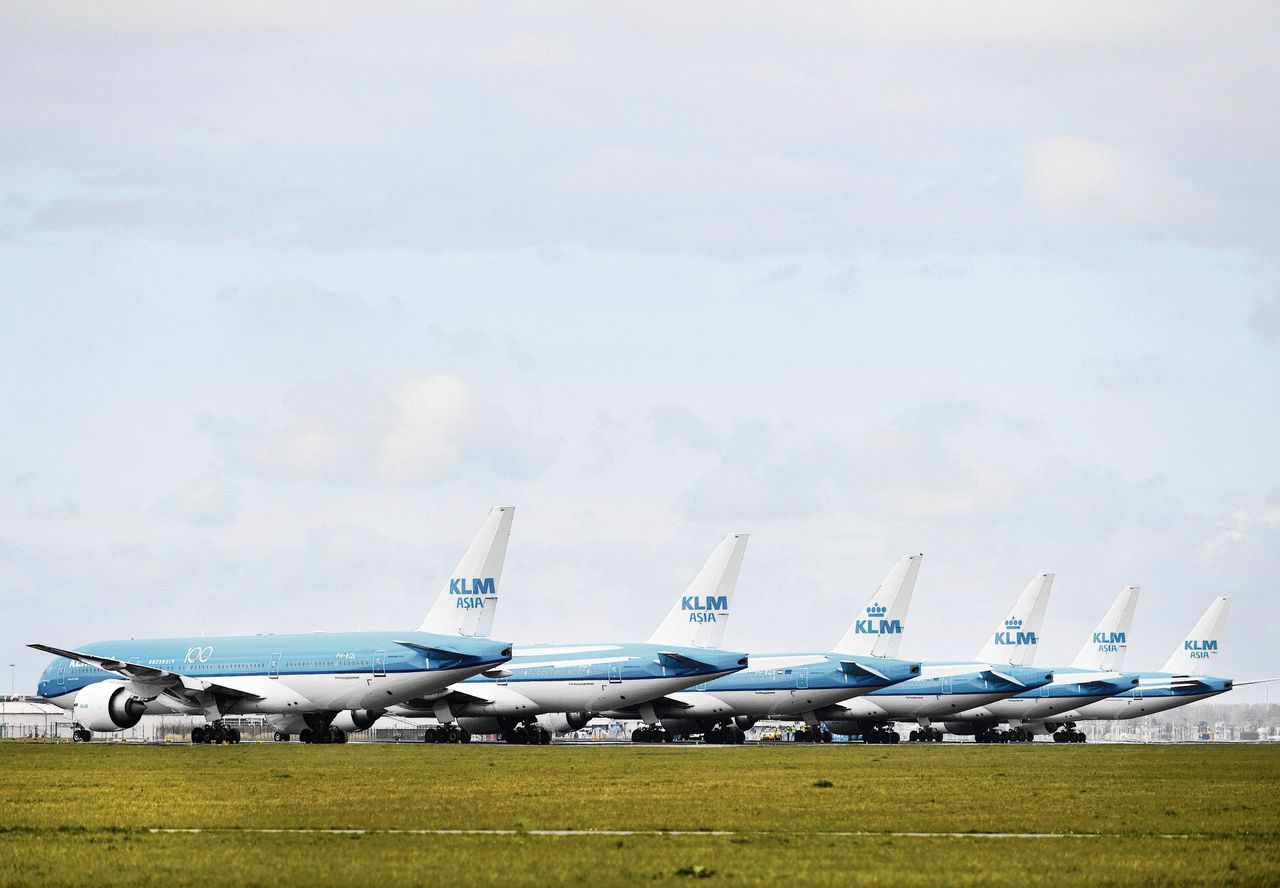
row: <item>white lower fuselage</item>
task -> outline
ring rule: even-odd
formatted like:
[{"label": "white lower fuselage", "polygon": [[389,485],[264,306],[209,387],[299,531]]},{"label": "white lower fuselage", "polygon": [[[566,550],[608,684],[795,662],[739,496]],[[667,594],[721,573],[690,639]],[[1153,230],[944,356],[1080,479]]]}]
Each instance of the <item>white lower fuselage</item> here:
[{"label": "white lower fuselage", "polygon": [[[288,674],[278,677],[234,675],[203,675],[199,677],[216,684],[223,684],[263,699],[234,699],[221,710],[222,715],[258,714],[287,715],[317,712],[335,712],[352,709],[382,709],[408,699],[435,694],[475,673],[475,669],[404,672],[390,672],[385,675],[373,675],[368,672]],[[190,705],[165,694],[146,702],[146,715],[168,714],[209,715],[202,707]],[[68,710],[73,710],[76,692],[49,698],[49,702]]]}]

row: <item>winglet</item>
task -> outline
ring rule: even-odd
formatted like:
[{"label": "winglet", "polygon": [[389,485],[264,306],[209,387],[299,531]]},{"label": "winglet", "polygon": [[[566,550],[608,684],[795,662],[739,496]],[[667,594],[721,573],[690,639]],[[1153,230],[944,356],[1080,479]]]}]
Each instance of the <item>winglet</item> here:
[{"label": "winglet", "polygon": [[1217,597],[1174,652],[1163,668],[1163,672],[1178,675],[1206,675],[1220,650],[1220,641],[1230,608],[1231,597]]},{"label": "winglet", "polygon": [[1073,668],[1094,669],[1105,672],[1120,671],[1127,650],[1127,635],[1130,629],[1140,590],[1140,586],[1127,586],[1121,592],[1072,663]]},{"label": "winglet", "polygon": [[1054,573],[1042,573],[1035,576],[1019,597],[1013,608],[997,626],[991,637],[976,657],[980,662],[1003,663],[1019,666],[1031,665],[1035,655],[1040,630],[1054,578]]},{"label": "winglet", "polygon": [[857,617],[832,651],[840,654],[885,657],[896,657],[904,633],[906,617],[924,554],[915,554],[901,558],[879,586],[864,610]]},{"label": "winglet", "polygon": [[651,637],[649,643],[656,644],[710,648],[719,647],[722,641],[748,538],[747,533],[728,534],[716,548],[706,563]]},{"label": "winglet", "polygon": [[498,590],[514,513],[514,506],[492,508],[478,533],[434,602],[418,631],[447,635],[486,637],[490,634],[498,600]]}]

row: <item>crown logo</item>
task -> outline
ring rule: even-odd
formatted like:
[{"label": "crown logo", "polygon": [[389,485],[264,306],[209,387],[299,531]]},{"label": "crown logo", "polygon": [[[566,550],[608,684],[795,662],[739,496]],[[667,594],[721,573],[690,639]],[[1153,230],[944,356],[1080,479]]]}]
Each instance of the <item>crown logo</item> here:
[{"label": "crown logo", "polygon": [[1005,620],[1004,624],[1007,630],[1017,630],[1022,627],[1023,621],[1018,618],[1010,618]]},{"label": "crown logo", "polygon": [[872,604],[865,609],[868,617],[876,618],[883,617],[887,612],[887,607],[879,604]]}]

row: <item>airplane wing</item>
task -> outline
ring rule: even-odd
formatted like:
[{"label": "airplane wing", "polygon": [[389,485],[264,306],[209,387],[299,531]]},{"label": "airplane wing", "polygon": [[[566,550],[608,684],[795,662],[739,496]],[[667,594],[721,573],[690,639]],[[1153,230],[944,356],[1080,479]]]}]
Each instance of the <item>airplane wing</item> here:
[{"label": "airplane wing", "polygon": [[222,684],[122,660],[74,651],[41,644],[28,644],[31,648],[77,661],[89,666],[116,673],[129,680],[131,689],[144,699],[153,699],[164,693],[189,701],[204,693],[224,698],[262,700],[259,695]]}]

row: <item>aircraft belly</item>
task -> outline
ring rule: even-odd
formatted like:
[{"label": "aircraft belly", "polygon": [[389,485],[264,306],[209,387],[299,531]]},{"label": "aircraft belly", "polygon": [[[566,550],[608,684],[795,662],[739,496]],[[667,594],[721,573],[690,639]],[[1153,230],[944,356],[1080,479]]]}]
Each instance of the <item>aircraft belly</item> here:
[{"label": "aircraft belly", "polygon": [[877,698],[889,716],[895,718],[942,717],[989,704],[1004,697],[1003,694],[936,694]]},{"label": "aircraft belly", "polygon": [[716,691],[714,696],[729,706],[735,713],[765,718],[799,714],[831,706],[849,698],[848,688],[836,689],[793,689],[763,692],[751,690],[729,691]]}]

